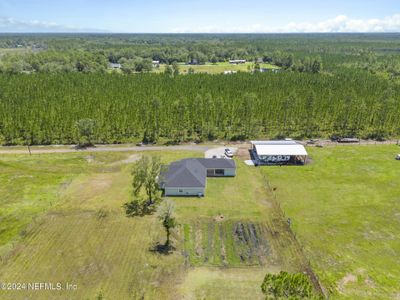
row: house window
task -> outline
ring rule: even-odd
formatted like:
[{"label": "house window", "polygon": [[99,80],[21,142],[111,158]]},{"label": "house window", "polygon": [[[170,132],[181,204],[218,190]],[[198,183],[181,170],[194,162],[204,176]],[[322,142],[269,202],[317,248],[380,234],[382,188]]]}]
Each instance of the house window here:
[{"label": "house window", "polygon": [[216,175],[220,175],[220,176],[225,174],[224,170],[225,171],[224,169],[216,169],[215,172]]},{"label": "house window", "polygon": [[179,189],[179,193],[183,193],[183,190],[181,189]]}]

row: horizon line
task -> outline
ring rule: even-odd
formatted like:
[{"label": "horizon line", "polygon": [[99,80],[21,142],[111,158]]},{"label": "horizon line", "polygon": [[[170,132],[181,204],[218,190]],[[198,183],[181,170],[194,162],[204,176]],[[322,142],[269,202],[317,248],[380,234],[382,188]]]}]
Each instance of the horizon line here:
[{"label": "horizon line", "polygon": [[99,32],[93,31],[82,31],[76,32],[72,31],[70,32],[66,31],[61,32],[55,31],[39,31],[33,32],[25,31],[11,32],[7,31],[3,32],[0,31],[0,34],[162,34],[177,35],[198,34],[211,35],[216,34],[221,35],[225,34],[234,35],[244,35],[251,34],[253,35],[262,34],[266,35],[271,34],[328,34],[326,35],[333,34],[400,34],[400,31],[386,32],[367,31],[363,32],[317,32],[319,31],[313,32],[111,32],[103,31]]}]

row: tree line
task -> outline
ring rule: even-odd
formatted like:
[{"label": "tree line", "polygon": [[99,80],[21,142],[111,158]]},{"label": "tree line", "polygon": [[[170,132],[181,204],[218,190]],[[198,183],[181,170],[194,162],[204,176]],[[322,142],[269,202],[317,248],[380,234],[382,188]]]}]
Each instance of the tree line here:
[{"label": "tree line", "polygon": [[[9,145],[72,144],[84,142],[97,143],[156,142],[176,143],[190,141],[198,142],[217,139],[236,140],[267,137],[272,138],[288,137],[299,138],[328,137],[332,135],[380,139],[400,136],[400,87],[395,83],[362,70],[331,75],[287,72],[279,73],[241,73],[230,75],[193,74],[185,76],[173,76],[166,74],[147,74],[135,75],[66,73],[68,74],[0,75],[0,144]],[[90,136],[85,136],[86,128],[90,129]]]},{"label": "tree line", "polygon": [[180,35],[134,34],[113,34],[107,35],[85,34],[0,34],[0,73],[30,73],[34,72],[53,73],[80,72],[84,73],[103,72],[107,70],[109,63],[120,63],[125,73],[152,71],[151,61],[156,60],[169,65],[175,62],[195,63],[199,64],[225,62],[231,59],[245,59],[249,61],[259,61],[268,62],[292,71],[316,73],[324,67],[324,71],[333,72],[341,71],[345,67],[360,69],[370,68],[366,57],[375,56],[380,64],[371,67],[398,77],[400,60],[398,53],[400,46],[400,34],[306,34],[292,35],[288,34],[266,35],[228,35],[184,34]]}]

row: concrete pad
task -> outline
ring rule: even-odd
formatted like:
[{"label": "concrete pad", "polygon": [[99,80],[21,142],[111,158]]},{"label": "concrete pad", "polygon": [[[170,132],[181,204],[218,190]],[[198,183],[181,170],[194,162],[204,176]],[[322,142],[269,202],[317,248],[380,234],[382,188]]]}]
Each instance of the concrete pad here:
[{"label": "concrete pad", "polygon": [[235,147],[219,147],[217,148],[213,148],[206,151],[205,152],[205,158],[212,158],[215,156],[218,158],[228,158],[225,154],[225,149],[228,148],[235,154],[233,155],[235,155],[238,149]]},{"label": "concrete pad", "polygon": [[246,165],[251,166],[255,166],[255,164],[253,160],[246,160],[244,161]]}]

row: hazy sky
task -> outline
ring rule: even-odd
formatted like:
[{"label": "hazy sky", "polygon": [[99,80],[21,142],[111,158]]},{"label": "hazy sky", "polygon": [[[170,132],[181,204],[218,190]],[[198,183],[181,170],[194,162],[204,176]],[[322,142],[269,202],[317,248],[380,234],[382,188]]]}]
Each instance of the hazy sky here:
[{"label": "hazy sky", "polygon": [[196,1],[172,0],[56,0],[0,0],[0,32],[88,32],[92,31],[117,32],[372,32],[400,32],[400,0],[276,0],[272,1],[266,0],[200,0]]}]

